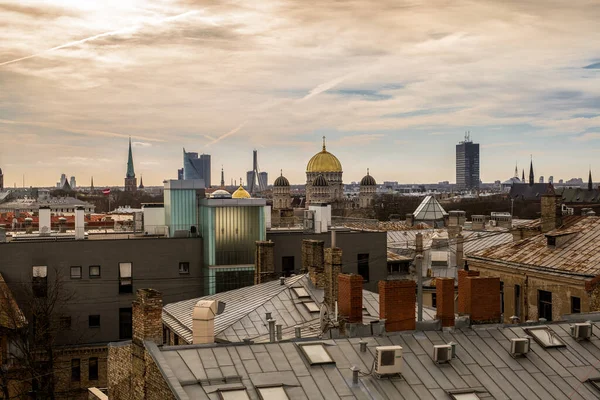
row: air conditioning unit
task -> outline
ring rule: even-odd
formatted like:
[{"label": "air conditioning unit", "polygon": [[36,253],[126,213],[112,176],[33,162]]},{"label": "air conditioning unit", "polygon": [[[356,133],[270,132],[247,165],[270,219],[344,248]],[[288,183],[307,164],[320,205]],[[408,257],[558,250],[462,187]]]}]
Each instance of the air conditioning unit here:
[{"label": "air conditioning unit", "polygon": [[517,357],[522,356],[529,352],[530,344],[530,339],[528,338],[512,338],[511,341],[511,347],[510,352],[513,357]]},{"label": "air conditioning unit", "polygon": [[437,363],[444,363],[449,362],[452,358],[452,345],[447,344],[445,345],[434,345],[434,347],[433,360]]},{"label": "air conditioning unit", "polygon": [[402,346],[380,346],[376,347],[375,368],[375,374],[379,376],[384,375],[400,374],[402,371]]},{"label": "air conditioning unit", "polygon": [[589,339],[592,335],[592,331],[593,327],[591,322],[586,322],[584,323],[575,323],[572,327],[572,335],[575,340],[589,340]]}]

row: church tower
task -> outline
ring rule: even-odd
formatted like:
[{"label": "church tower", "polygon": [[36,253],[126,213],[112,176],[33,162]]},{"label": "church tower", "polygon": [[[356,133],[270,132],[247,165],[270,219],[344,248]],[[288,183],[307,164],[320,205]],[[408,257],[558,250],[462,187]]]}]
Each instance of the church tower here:
[{"label": "church tower", "polygon": [[133,192],[137,191],[137,180],[135,176],[133,161],[132,151],[131,138],[129,138],[129,149],[128,156],[127,169],[126,176],[124,182],[124,190],[127,192]]},{"label": "church tower", "polygon": [[281,170],[281,175],[275,181],[273,187],[273,210],[283,209],[287,209],[291,208],[290,184],[287,178],[284,177]]},{"label": "church tower", "polygon": [[367,168],[367,174],[362,179],[360,183],[359,194],[359,204],[360,208],[370,208],[373,204],[376,193],[376,188],[377,188],[375,179],[371,176]]}]

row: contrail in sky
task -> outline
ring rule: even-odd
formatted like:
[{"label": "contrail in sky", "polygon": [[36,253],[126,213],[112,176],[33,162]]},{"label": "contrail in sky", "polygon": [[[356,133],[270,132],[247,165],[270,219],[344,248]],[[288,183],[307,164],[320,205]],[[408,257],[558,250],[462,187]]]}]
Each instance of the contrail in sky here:
[{"label": "contrail in sky", "polygon": [[[0,63],[0,67],[10,64],[41,56],[54,51],[74,46],[106,37],[118,35],[138,31],[144,24],[140,24],[129,27],[103,33],[79,40],[71,42],[48,49],[38,53],[4,62]],[[164,18],[149,24],[160,24],[177,20],[199,12],[200,11],[194,10],[169,17]]]}]

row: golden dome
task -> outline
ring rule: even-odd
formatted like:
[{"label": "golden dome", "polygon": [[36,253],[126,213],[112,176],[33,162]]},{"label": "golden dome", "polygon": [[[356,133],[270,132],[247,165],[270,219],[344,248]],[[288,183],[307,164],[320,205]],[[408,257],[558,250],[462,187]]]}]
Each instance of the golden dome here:
[{"label": "golden dome", "polygon": [[308,163],[307,168],[307,172],[342,172],[342,167],[340,161],[332,154],[326,151],[325,141],[325,137],[323,137],[323,147],[322,151],[316,154],[312,157]]},{"label": "golden dome", "polygon": [[244,199],[251,198],[251,195],[244,189],[242,185],[240,185],[240,186],[231,196],[231,198],[236,199]]}]

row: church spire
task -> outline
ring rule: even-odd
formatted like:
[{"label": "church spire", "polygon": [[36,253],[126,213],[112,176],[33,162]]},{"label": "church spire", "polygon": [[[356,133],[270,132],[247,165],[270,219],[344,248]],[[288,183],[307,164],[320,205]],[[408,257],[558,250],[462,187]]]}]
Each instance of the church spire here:
[{"label": "church spire", "polygon": [[224,172],[223,167],[222,165],[221,172],[221,188],[224,188],[225,187]]},{"label": "church spire", "polygon": [[126,178],[135,178],[135,175],[133,161],[132,151],[131,136],[129,139],[129,149],[128,156],[127,169]]},{"label": "church spire", "polygon": [[326,149],[326,143],[325,141],[326,137],[324,136],[322,137],[323,141],[323,145],[322,149],[325,153]]},{"label": "church spire", "polygon": [[530,167],[529,178],[529,185],[533,185],[534,183],[534,175],[532,159],[531,157]]},{"label": "church spire", "polygon": [[514,178],[518,178],[518,165],[519,164],[515,163],[515,169]]},{"label": "church spire", "polygon": [[91,178],[91,188],[89,188],[93,191],[94,190],[93,175]]},{"label": "church spire", "polygon": [[589,170],[588,186],[588,190],[591,191],[593,190],[593,184],[591,170],[591,166]]},{"label": "church spire", "polygon": [[143,180],[143,174],[140,179],[140,182],[139,189],[144,189]]}]

